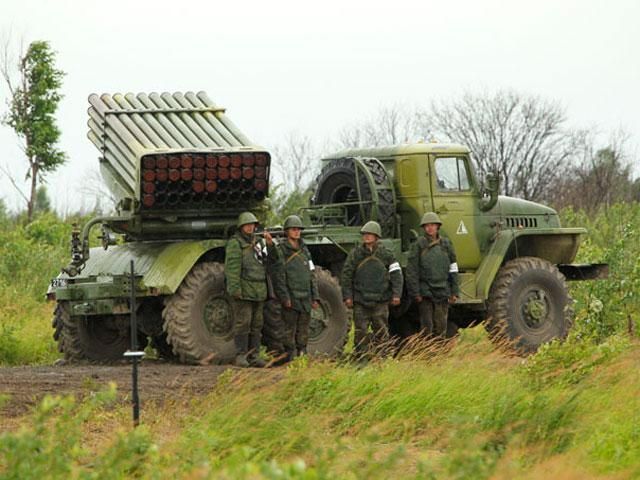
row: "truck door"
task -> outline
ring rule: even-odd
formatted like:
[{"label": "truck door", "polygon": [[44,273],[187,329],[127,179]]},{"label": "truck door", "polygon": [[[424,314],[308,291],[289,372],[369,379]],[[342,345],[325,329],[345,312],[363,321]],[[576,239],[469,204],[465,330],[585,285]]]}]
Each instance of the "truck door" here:
[{"label": "truck door", "polygon": [[476,236],[476,194],[470,179],[469,156],[462,154],[458,155],[444,154],[444,155],[431,155],[432,162],[431,175],[432,188],[431,188],[434,210],[439,216],[443,223],[442,228],[446,234],[453,242],[457,257],[460,270],[477,268],[480,260],[480,252]]}]

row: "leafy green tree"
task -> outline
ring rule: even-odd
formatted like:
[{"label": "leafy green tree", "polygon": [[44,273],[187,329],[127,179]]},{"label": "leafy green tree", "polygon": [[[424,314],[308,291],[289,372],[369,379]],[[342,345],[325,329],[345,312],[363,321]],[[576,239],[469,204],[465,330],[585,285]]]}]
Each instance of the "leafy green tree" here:
[{"label": "leafy green tree", "polygon": [[[10,92],[10,98],[8,102],[8,112],[2,117],[2,122],[13,129],[23,143],[22,148],[29,166],[25,178],[30,181],[30,190],[27,196],[18,189],[27,203],[27,221],[31,221],[36,207],[38,183],[42,181],[45,175],[56,170],[66,159],[66,154],[57,147],[61,132],[56,124],[55,115],[62,96],[60,91],[65,73],[55,67],[55,53],[46,41],[34,41],[29,46],[25,55],[21,55],[17,63],[17,81],[14,77],[14,71],[5,52],[1,66],[2,74]],[[12,178],[12,183],[17,187],[16,183]]]}]

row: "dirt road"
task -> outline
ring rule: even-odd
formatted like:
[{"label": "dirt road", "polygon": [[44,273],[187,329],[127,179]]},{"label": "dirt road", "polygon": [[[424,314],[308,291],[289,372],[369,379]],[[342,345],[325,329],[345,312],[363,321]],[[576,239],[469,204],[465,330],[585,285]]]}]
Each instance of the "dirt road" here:
[{"label": "dirt road", "polygon": [[[80,396],[103,389],[112,381],[118,385],[118,394],[122,399],[129,398],[131,390],[131,366],[127,364],[122,365],[72,365],[29,367],[10,367],[0,368],[0,396],[9,396],[7,400],[0,402],[0,418],[15,417],[25,413],[46,394],[73,394]],[[139,370],[139,390],[142,401],[154,401],[161,402],[166,399],[180,397],[188,397],[209,392],[215,384],[218,376],[229,367],[225,366],[191,366],[171,364],[157,361],[145,361],[141,363]]]}]

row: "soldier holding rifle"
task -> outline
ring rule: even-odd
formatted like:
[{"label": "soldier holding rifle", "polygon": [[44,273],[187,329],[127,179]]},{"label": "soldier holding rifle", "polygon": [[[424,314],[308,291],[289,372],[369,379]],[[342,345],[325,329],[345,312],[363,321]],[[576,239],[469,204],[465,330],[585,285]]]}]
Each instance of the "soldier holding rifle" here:
[{"label": "soldier holding rifle", "polygon": [[242,367],[264,367],[265,363],[259,356],[263,323],[263,307],[268,294],[267,279],[267,270],[276,267],[280,261],[279,253],[269,232],[265,231],[261,240],[254,235],[259,220],[250,212],[243,212],[238,219],[238,232],[227,241],[225,259],[225,270],[226,290],[229,297],[234,317],[234,339],[236,350],[234,365]]}]

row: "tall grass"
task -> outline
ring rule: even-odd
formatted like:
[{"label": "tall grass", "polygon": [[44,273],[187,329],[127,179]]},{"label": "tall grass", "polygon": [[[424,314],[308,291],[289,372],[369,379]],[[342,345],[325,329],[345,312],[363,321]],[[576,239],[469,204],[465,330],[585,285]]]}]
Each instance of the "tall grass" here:
[{"label": "tall grass", "polygon": [[50,363],[57,358],[57,350],[51,337],[51,324],[52,306],[45,303],[45,296],[50,280],[58,274],[61,266],[68,262],[71,225],[64,223],[52,214],[43,214],[27,226],[6,223],[0,226],[0,306],[0,365]]},{"label": "tall grass", "polygon": [[[537,356],[526,360],[497,353],[480,327],[465,331],[452,348],[422,355],[382,359],[366,365],[298,360],[284,370],[259,372],[227,370],[208,396],[185,403],[173,403],[157,407],[142,404],[143,429],[129,431],[129,407],[115,407],[109,395],[94,397],[79,405],[70,400],[46,400],[43,404],[56,406],[37,409],[29,427],[0,436],[0,475],[9,478],[35,478],[43,469],[70,478],[260,478],[374,478],[574,478],[616,473],[618,479],[640,476],[640,356],[636,344],[616,335],[617,349],[572,381],[550,381],[548,368],[531,368]],[[555,379],[563,379],[572,366],[553,365]]]}]

